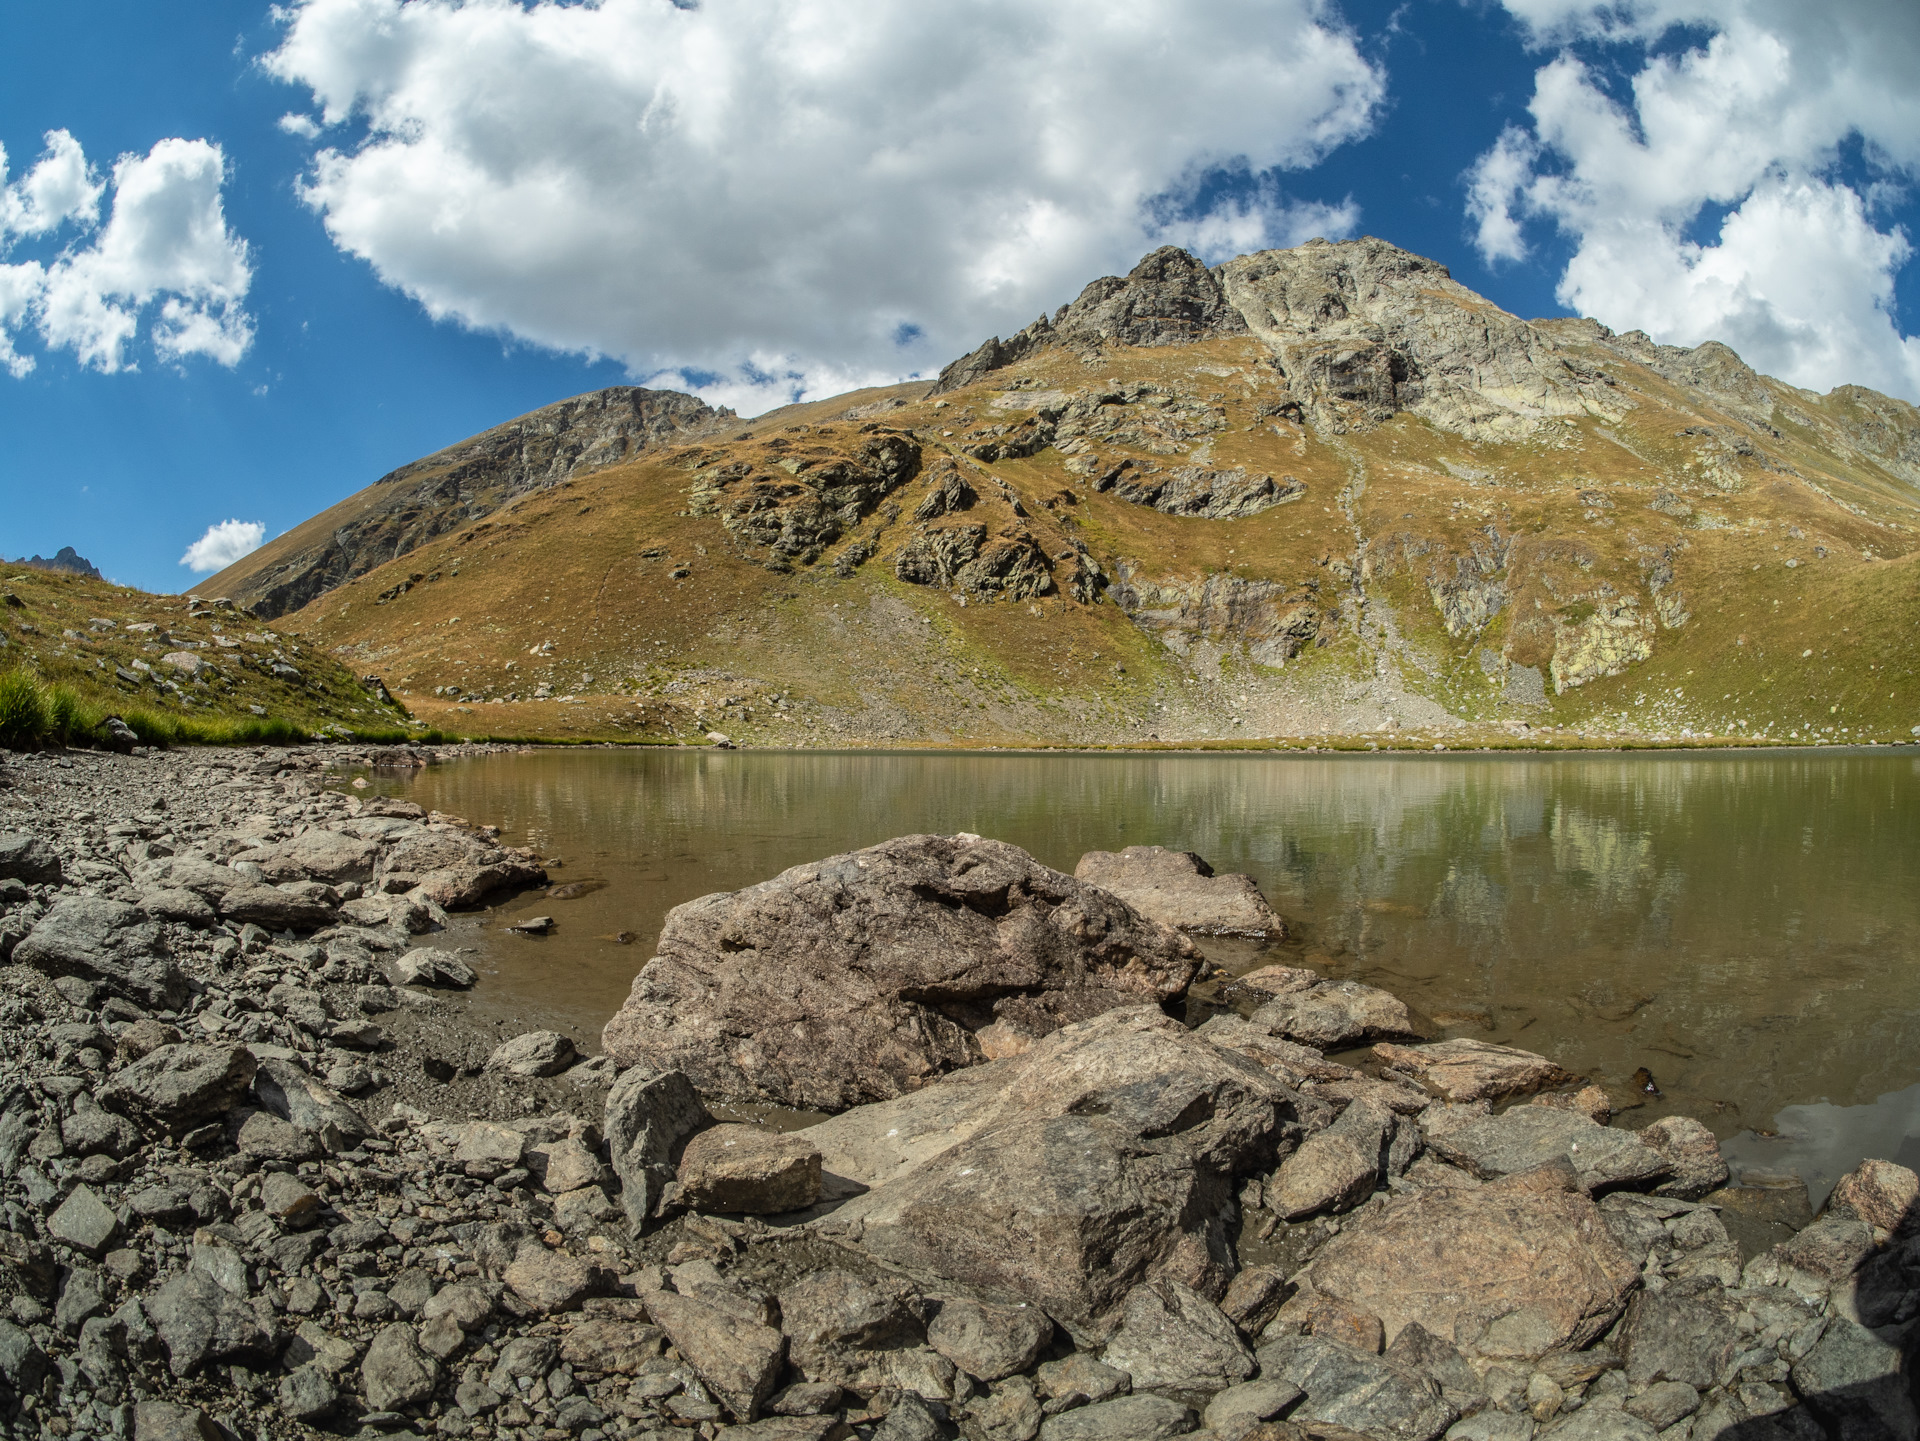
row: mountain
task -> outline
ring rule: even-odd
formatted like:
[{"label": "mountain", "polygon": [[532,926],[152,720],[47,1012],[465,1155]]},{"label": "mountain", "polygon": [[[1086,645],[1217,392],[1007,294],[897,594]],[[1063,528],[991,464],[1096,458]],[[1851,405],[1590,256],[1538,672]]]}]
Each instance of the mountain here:
[{"label": "mountain", "polygon": [[41,570],[73,574],[97,580],[104,579],[100,571],[89,561],[79,556],[72,546],[62,547],[51,559],[36,554],[28,558],[10,562],[10,564]]},{"label": "mountain", "polygon": [[200,588],[268,608],[305,603],[281,623],[388,683],[427,720],[469,733],[689,737],[711,728],[765,743],[1195,743],[1291,736],[1356,744],[1459,743],[1513,737],[1908,739],[1920,721],[1911,638],[1920,615],[1920,410],[1855,386],[1817,395],[1755,373],[1722,344],[1672,348],[1583,319],[1519,320],[1453,280],[1444,267],[1373,238],[1246,255],[1213,269],[1168,248],[925,381],[788,407],[748,422],[666,392],[609,390],[537,412],[389,476]]}]

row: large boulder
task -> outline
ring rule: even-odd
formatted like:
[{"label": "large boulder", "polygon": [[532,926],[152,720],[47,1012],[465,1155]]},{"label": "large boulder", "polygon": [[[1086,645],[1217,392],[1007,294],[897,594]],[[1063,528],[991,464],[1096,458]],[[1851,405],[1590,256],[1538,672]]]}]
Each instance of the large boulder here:
[{"label": "large boulder", "polygon": [[630,997],[604,1030],[605,1051],[617,1064],[683,1071],[704,1095],[832,1111],[901,1095],[994,1053],[1009,1054],[1059,1027],[1122,1006],[1182,995],[1202,959],[1191,942],[1102,890],[1043,866],[1015,846],[974,837],[909,836],[799,867],[744,891],[702,897],[670,912],[654,958],[636,976]]},{"label": "large boulder", "polygon": [[233,861],[257,864],[270,882],[313,880],[331,884],[367,881],[372,877],[380,849],[372,842],[335,831],[314,827],[289,840],[235,856]]},{"label": "large boulder", "polygon": [[95,897],[62,896],[13,949],[12,961],[51,976],[77,976],[147,1008],[173,1010],[185,1004],[189,992],[185,975],[167,955],[161,927],[133,905]]},{"label": "large boulder", "polygon": [[1352,981],[1321,981],[1304,988],[1283,993],[1255,1010],[1248,1019],[1249,1025],[1276,1037],[1320,1049],[1351,1047],[1370,1041],[1414,1038],[1426,1033],[1424,1022],[1391,992]]},{"label": "large boulder", "polygon": [[622,1185],[622,1203],[636,1231],[654,1216],[668,1187],[676,1183],[677,1165],[689,1138],[713,1125],[713,1119],[685,1074],[633,1068],[620,1075],[610,1090],[604,1106],[604,1130],[611,1164]]},{"label": "large boulder", "polygon": [[1312,1289],[1380,1317],[1390,1341],[1410,1321],[1467,1352],[1490,1356],[1538,1357],[1550,1350],[1585,1346],[1611,1326],[1639,1278],[1638,1269],[1607,1229],[1599,1209],[1584,1194],[1493,1185],[1474,1189],[1441,1187],[1392,1202],[1361,1224],[1350,1225],[1319,1250],[1308,1269]]},{"label": "large boulder", "polygon": [[1456,1038],[1419,1046],[1376,1044],[1374,1051],[1389,1076],[1402,1076],[1425,1085],[1445,1099],[1453,1102],[1494,1101],[1569,1083],[1576,1078],[1546,1058],[1528,1051],[1467,1038]]},{"label": "large boulder", "polygon": [[1620,1186],[1641,1187],[1670,1174],[1670,1165],[1661,1153],[1643,1144],[1634,1133],[1599,1125],[1584,1115],[1528,1103],[1491,1116],[1429,1134],[1428,1147],[1446,1161],[1486,1180],[1518,1174],[1562,1161],[1569,1162],[1583,1189],[1590,1192]]},{"label": "large boulder", "polygon": [[818,1200],[821,1189],[821,1153],[799,1136],[774,1134],[749,1125],[718,1125],[694,1137],[685,1148],[678,1170],[681,1203],[694,1210],[731,1213],[774,1214],[808,1208]]},{"label": "large boulder", "polygon": [[1209,864],[1197,854],[1154,846],[1130,846],[1119,852],[1091,851],[1080,857],[1074,876],[1115,894],[1144,916],[1189,933],[1280,939],[1286,935],[1285,922],[1271,909],[1254,880],[1243,874],[1216,875]]},{"label": "large boulder", "polygon": [[1432,1441],[1456,1419],[1458,1413],[1424,1377],[1398,1366],[1390,1360],[1320,1336],[1302,1335],[1281,1338],[1262,1346],[1257,1356],[1262,1380],[1286,1382],[1304,1392],[1304,1398],[1288,1416],[1294,1422],[1314,1422],[1386,1441]]},{"label": "large boulder", "polygon": [[160,1046],[118,1071],[100,1092],[100,1103],[163,1128],[179,1130],[227,1112],[246,1092],[256,1073],[255,1057],[241,1046],[175,1043]]},{"label": "large boulder", "polygon": [[310,932],[331,925],[336,917],[336,907],[321,897],[301,889],[302,882],[283,885],[256,883],[239,885],[228,891],[219,903],[220,914],[229,921],[254,924],[271,931]]},{"label": "large boulder", "polygon": [[471,908],[498,890],[546,883],[546,872],[523,852],[505,850],[453,826],[434,826],[406,834],[386,848],[377,865],[376,876],[379,887],[388,892],[409,891],[448,910]]},{"label": "large boulder", "polygon": [[19,832],[0,832],[0,879],[13,879],[28,883],[58,884],[63,876],[60,858],[44,840],[29,833]]}]

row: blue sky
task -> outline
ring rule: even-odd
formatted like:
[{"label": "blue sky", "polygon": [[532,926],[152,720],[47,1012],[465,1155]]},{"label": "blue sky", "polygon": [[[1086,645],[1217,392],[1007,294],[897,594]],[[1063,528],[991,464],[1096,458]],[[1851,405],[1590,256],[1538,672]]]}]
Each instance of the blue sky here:
[{"label": "blue sky", "polygon": [[262,3],[70,3],[9,7],[0,24],[0,140],[9,161],[0,203],[1,557],[74,546],[115,579],[161,591],[189,586],[188,547],[229,519],[274,536],[403,462],[567,394],[632,381],[689,387],[744,411],[933,369],[1169,239],[1215,259],[1316,234],[1374,234],[1449,264],[1457,278],[1524,316],[1582,312],[1677,343],[1725,338],[1758,366],[1818,390],[1851,379],[1920,400],[1920,267],[1905,256],[1920,219],[1912,185],[1920,154],[1920,7],[1855,0],[1807,15],[1786,0],[1224,1],[1198,9],[1160,0],[878,7],[855,0],[534,5],[494,0],[307,0],[278,14]]}]

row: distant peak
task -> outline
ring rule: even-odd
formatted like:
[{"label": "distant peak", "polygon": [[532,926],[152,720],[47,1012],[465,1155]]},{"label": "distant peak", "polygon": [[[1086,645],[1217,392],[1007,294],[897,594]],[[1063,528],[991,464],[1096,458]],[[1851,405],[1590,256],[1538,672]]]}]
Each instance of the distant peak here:
[{"label": "distant peak", "polygon": [[37,554],[11,563],[33,569],[73,574],[92,579],[104,579],[102,573],[89,561],[77,554],[72,546],[64,546],[51,557],[43,557]]}]

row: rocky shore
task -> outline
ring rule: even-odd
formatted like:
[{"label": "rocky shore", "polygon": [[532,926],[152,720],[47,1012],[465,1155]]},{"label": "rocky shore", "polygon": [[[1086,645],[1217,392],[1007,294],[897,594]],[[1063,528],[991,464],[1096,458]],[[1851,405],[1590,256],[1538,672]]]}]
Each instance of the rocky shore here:
[{"label": "rocky shore", "polygon": [[[1876,1160],[1845,1178],[1817,1218],[1732,1189],[1712,1133],[1685,1117],[1617,1126],[1610,1097],[1541,1055],[1433,1033],[1389,992],[1273,965],[1230,981],[1232,1009],[1193,1029],[1172,1014],[1209,967],[1189,935],[1285,933],[1253,883],[1153,846],[1087,856],[1072,877],[980,836],[904,837],[677,908],[594,1058],[551,1031],[504,1037],[470,1019],[458,995],[475,977],[445,931],[451,914],[545,880],[540,860],[481,825],[322,783],[357,752],[312,750],[4,757],[0,783],[0,1437],[192,1438],[404,1434],[589,1440],[729,1432],[741,1441],[1158,1441],[1189,1433],[1227,1441],[1546,1441],[1912,1441],[1920,1277],[1920,1178]],[[789,1115],[776,1107],[833,1113],[799,1131],[723,1118]]]}]

